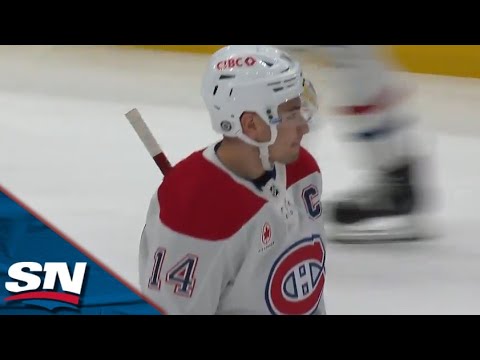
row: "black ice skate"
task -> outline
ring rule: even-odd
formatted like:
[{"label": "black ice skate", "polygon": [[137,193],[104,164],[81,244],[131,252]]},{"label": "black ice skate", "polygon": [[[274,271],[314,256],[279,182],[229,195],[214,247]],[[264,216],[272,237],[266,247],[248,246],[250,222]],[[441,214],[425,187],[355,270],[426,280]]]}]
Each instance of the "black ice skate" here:
[{"label": "black ice skate", "polygon": [[421,212],[419,206],[420,193],[413,179],[413,168],[412,163],[407,163],[384,172],[377,183],[367,190],[351,194],[344,199],[327,205],[327,218],[326,229],[330,240],[359,242],[372,241],[414,240],[424,236],[420,230],[421,226],[419,216]]}]

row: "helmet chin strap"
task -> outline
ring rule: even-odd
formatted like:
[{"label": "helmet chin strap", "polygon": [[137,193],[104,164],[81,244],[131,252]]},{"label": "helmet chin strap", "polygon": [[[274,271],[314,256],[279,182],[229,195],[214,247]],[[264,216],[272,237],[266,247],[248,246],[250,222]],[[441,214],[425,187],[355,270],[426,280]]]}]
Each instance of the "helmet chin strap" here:
[{"label": "helmet chin strap", "polygon": [[260,145],[259,147],[260,155],[260,159],[264,170],[269,171],[273,169],[273,164],[270,163],[269,156],[269,146],[267,145]]},{"label": "helmet chin strap", "polygon": [[260,143],[253,140],[246,136],[242,133],[238,135],[240,139],[249,144],[255,146],[259,148],[260,155],[259,155],[262,165],[262,166],[265,171],[269,171],[273,169],[273,164],[270,163],[270,159],[269,148],[276,140],[278,132],[276,125],[270,125],[271,133],[271,139],[267,142]]}]

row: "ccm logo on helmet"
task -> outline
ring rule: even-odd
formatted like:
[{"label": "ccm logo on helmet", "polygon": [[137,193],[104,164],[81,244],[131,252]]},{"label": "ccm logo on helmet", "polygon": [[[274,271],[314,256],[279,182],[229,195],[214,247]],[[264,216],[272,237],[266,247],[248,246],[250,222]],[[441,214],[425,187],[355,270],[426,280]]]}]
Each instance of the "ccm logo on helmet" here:
[{"label": "ccm logo on helmet", "polygon": [[231,69],[237,67],[241,67],[245,66],[249,67],[253,66],[256,62],[256,59],[250,56],[249,57],[243,58],[244,57],[233,58],[226,60],[221,61],[217,63],[216,68],[219,70]]}]

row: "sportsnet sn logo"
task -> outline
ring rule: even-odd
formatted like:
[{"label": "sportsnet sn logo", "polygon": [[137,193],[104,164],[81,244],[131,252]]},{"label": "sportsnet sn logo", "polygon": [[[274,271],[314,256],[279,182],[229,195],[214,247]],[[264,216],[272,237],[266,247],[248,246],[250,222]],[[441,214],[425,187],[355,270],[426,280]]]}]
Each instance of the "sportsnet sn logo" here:
[{"label": "sportsnet sn logo", "polygon": [[[19,262],[11,265],[8,270],[8,275],[12,281],[5,282],[5,287],[12,295],[2,299],[6,302],[11,302],[20,301],[25,304],[40,306],[51,310],[62,307],[78,308],[84,282],[87,266],[87,262],[76,262],[74,268],[72,275],[66,262],[45,262],[43,265],[36,262]],[[61,291],[59,289],[58,285],[60,285]]]}]

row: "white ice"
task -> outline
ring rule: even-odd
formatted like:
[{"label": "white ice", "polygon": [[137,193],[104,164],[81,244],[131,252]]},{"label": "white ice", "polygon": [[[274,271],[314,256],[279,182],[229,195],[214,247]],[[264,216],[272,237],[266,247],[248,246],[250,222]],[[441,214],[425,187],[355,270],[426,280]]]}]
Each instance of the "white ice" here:
[{"label": "white ice", "polygon": [[[206,56],[141,51],[129,48],[78,46],[0,46],[0,184],[19,198],[134,286],[137,287],[137,248],[148,203],[162,176],[123,115],[134,106],[139,109],[173,163],[219,138],[210,131],[208,117],[203,107],[199,92],[201,75],[206,63]],[[433,151],[432,175],[436,196],[432,221],[439,236],[427,241],[374,245],[351,245],[328,243],[326,299],[329,314],[480,314],[480,216],[478,211],[480,196],[480,80],[410,74],[417,87],[417,101],[425,147]],[[324,177],[324,198],[353,183],[348,155],[326,122],[321,133],[308,135],[306,145],[319,161]]]}]

